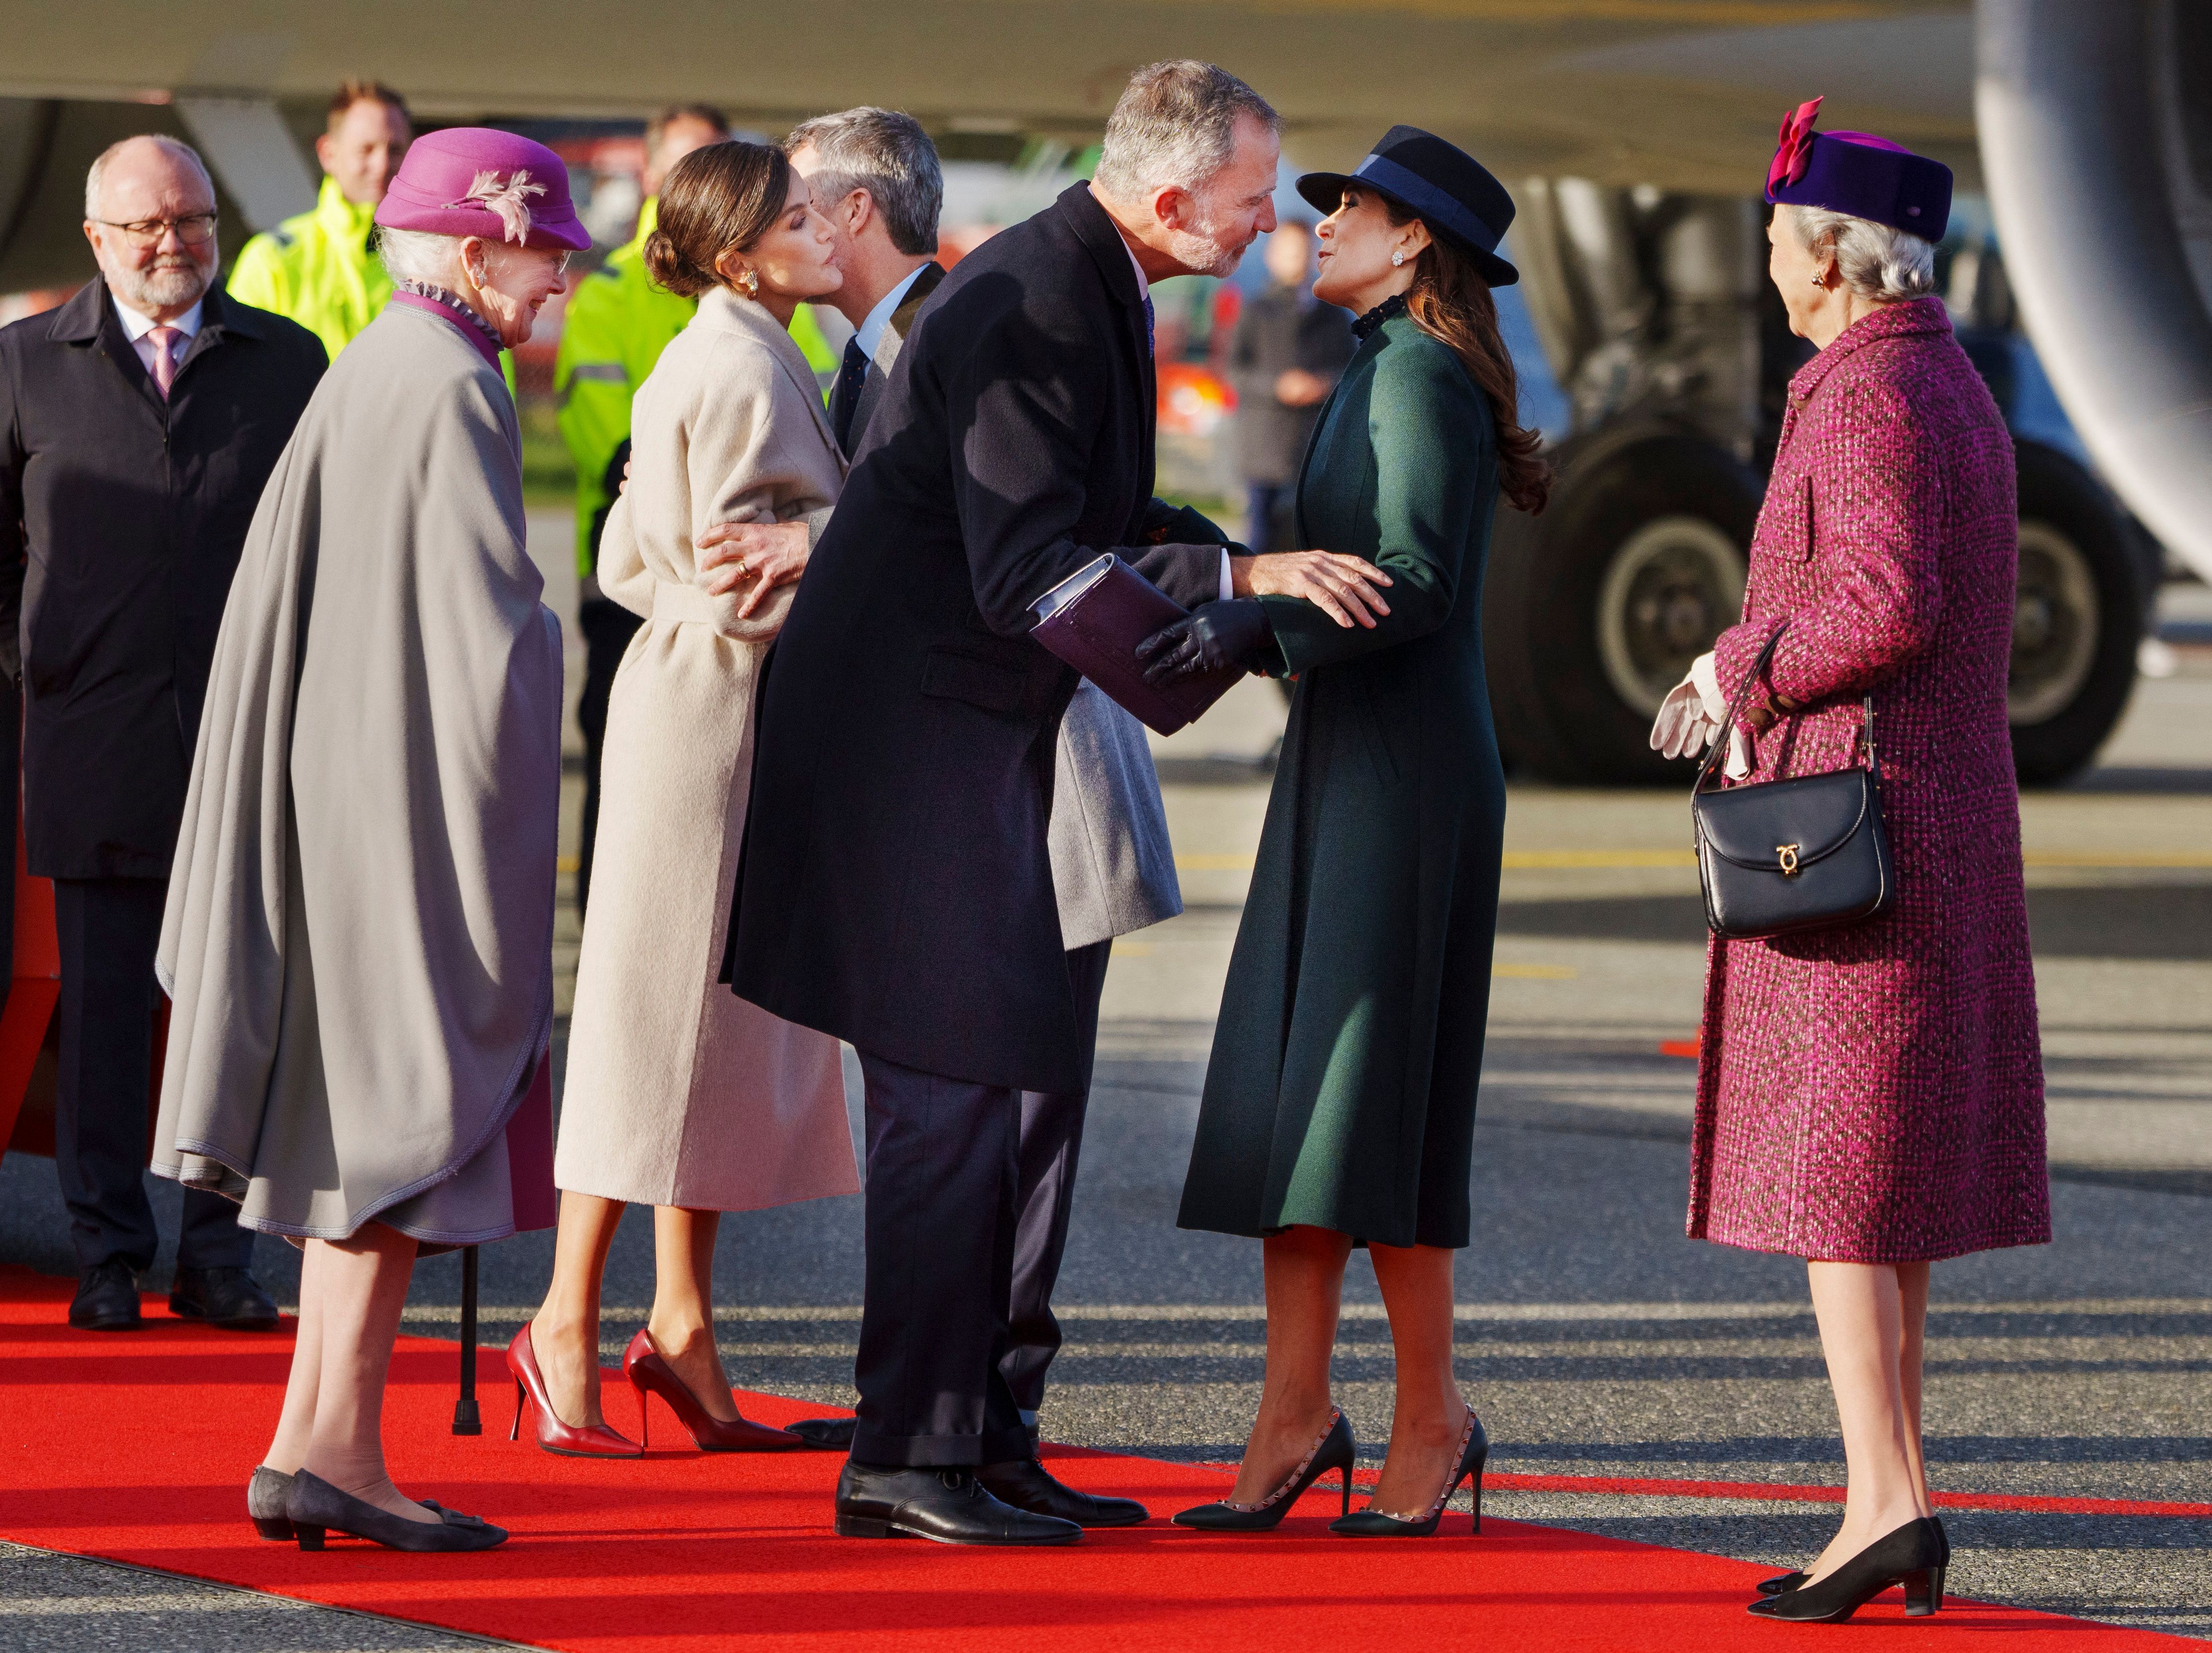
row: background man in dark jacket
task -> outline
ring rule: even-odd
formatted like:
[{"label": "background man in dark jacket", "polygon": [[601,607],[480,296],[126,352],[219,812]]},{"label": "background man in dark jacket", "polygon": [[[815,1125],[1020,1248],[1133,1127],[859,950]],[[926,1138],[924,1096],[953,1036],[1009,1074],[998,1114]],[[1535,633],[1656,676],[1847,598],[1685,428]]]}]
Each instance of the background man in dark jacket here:
[{"label": "background man in dark jacket", "polygon": [[866,1285],[858,1363],[859,1425],[837,1495],[837,1529],[858,1536],[913,1531],[955,1543],[1050,1544],[1073,1541],[1080,1528],[1051,1511],[1080,1506],[1038,1466],[1005,1375],[1022,1091],[1080,1092],[1083,1041],[1047,849],[1057,726],[1078,678],[1028,636],[1037,598],[1110,548],[1187,606],[1211,602],[1249,584],[1211,524],[1152,499],[1154,390],[1148,283],[1182,272],[1227,273],[1255,236],[1270,228],[1278,147],[1274,112],[1240,80],[1188,61],[1139,70],[1111,117],[1097,179],[964,258],[921,311],[860,443],[847,488],[815,551],[764,676],[754,778],[727,963],[735,990],[780,1016],[848,1039],[861,1052],[867,1106]]},{"label": "background man in dark jacket", "polygon": [[[195,152],[172,139],[148,137],[118,143],[95,161],[88,177],[86,230],[102,273],[61,308],[0,330],[0,614],[13,615],[25,709],[22,769],[28,871],[54,879],[61,963],[56,1158],[81,1274],[70,1323],[92,1329],[130,1329],[140,1324],[136,1274],[154,1264],[158,1237],[143,1183],[155,998],[154,957],[208,671],[233,572],[263,487],[326,364],[322,345],[298,325],[230,300],[212,286],[218,259],[214,186]],[[186,1191],[172,1311],[231,1327],[273,1327],[276,1310],[248,1272],[253,1235],[236,1224],[236,1205],[207,1191]]]},{"label": "background man in dark jacket", "polygon": [[1231,338],[1226,367],[1238,401],[1231,428],[1238,468],[1248,491],[1246,542],[1255,554],[1267,554],[1289,544],[1293,495],[1301,463],[1319,408],[1354,353],[1355,342],[1345,312],[1313,298],[1314,235],[1310,223],[1291,219],[1269,237],[1263,252],[1272,285],[1244,305]]}]

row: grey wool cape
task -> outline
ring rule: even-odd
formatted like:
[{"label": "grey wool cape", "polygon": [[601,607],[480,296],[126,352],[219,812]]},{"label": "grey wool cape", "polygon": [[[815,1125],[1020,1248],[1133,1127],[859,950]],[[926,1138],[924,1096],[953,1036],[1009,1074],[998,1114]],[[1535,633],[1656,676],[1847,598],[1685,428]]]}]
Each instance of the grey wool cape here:
[{"label": "grey wool cape", "polygon": [[550,1118],[537,1119],[538,1143],[510,1125],[538,1112],[549,1033],[562,676],[558,622],[539,600],[543,581],[525,553],[518,420],[497,369],[444,314],[395,305],[363,332],[323,380],[258,503],[220,631],[170,884],[157,969],[174,1003],[156,1127],[156,1173],[238,1198],[246,1226],[295,1237],[344,1238],[372,1218],[434,1245],[475,1243],[550,1219]]}]

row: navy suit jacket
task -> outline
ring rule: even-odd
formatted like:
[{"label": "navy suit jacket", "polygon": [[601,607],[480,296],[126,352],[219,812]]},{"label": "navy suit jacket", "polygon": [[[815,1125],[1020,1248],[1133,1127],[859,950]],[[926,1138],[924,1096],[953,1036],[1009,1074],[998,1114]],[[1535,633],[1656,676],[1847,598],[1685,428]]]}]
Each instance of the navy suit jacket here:
[{"label": "navy suit jacket", "polygon": [[1218,597],[1220,543],[1210,523],[1152,500],[1155,387],[1146,320],[1130,255],[1110,219],[1080,183],[1043,211],[965,257],[922,307],[860,444],[849,477],[763,674],[751,792],[723,972],[738,994],[779,1015],[913,1068],[975,1082],[1061,1093],[1082,1089],[1082,1041],[1066,968],[1047,842],[1058,724],[1078,677],[1028,636],[1036,598],[1110,548],[1187,606]]}]

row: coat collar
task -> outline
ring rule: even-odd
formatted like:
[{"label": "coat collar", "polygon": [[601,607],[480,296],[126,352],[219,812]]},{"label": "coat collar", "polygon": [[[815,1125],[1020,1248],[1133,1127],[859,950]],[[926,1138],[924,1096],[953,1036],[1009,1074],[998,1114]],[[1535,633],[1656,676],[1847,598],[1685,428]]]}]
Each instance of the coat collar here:
[{"label": "coat collar", "polygon": [[1088,182],[1078,182],[1062,193],[1054,206],[1097,264],[1109,292],[1127,308],[1140,307],[1144,295],[1139,289],[1137,272],[1129,248],[1116,224],[1091,192]]},{"label": "coat collar", "polygon": [[754,339],[769,351],[788,379],[803,392],[803,398],[812,410],[818,430],[833,453],[841,453],[829,423],[820,388],[802,350],[786,328],[776,322],[775,317],[760,304],[740,297],[726,287],[715,286],[701,297],[692,325],[733,333]]},{"label": "coat collar", "polygon": [[[121,321],[112,307],[105,279],[96,276],[54,313],[48,337],[58,343],[90,343],[100,336],[111,322],[122,338]],[[219,283],[211,284],[204,298],[202,326],[187,356],[199,353],[204,337],[210,344],[228,332],[257,339],[265,337],[256,310],[248,306],[229,304]]]},{"label": "coat collar", "polygon": [[1882,340],[1914,335],[1953,332],[1948,313],[1941,299],[1930,296],[1880,307],[1844,330],[1793,375],[1789,390],[1792,402],[1801,405],[1809,400],[1828,377],[1844,362],[1865,346]]}]

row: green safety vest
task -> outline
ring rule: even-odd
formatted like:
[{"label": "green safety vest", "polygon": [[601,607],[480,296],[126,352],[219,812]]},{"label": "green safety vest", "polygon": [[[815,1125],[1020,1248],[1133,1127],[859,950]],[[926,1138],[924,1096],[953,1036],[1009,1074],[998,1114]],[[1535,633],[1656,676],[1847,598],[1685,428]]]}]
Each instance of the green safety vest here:
[{"label": "green safety vest", "polygon": [[[575,465],[577,553],[579,574],[589,578],[596,570],[592,526],[611,501],[605,477],[614,455],[631,433],[631,399],[668,343],[690,323],[696,303],[654,285],[643,264],[642,246],[657,222],[657,201],[649,198],[643,204],[632,240],[611,253],[599,269],[579,281],[566,308],[553,377],[559,427]],[[791,329],[827,396],[839,367],[807,305],[799,306]]]},{"label": "green safety vest", "polygon": [[391,280],[369,246],[374,205],[356,204],[344,198],[334,179],[325,177],[315,210],[283,221],[274,230],[252,237],[240,252],[226,289],[241,302],[285,316],[318,335],[331,360],[381,312],[392,290]]}]

